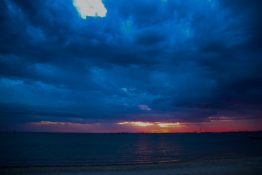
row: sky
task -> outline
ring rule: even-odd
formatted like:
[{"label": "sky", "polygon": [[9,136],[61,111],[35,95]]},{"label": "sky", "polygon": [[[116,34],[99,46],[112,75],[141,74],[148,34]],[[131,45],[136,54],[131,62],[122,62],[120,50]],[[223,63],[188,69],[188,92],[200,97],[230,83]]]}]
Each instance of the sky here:
[{"label": "sky", "polygon": [[187,0],[44,0],[0,0],[0,131],[70,132],[168,132],[206,132],[249,131],[262,130],[262,12],[262,2],[258,0]]}]

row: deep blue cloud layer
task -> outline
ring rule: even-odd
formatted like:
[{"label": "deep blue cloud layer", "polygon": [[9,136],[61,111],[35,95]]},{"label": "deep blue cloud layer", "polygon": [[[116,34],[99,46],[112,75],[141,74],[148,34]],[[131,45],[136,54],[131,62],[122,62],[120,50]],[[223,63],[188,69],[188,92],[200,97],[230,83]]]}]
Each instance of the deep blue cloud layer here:
[{"label": "deep blue cloud layer", "polygon": [[169,0],[104,0],[104,4],[107,9],[107,16],[103,18],[97,18],[89,17],[85,20],[81,19],[70,0],[1,0],[0,5],[0,94],[0,128],[14,128],[20,124],[35,121],[62,121],[86,123],[99,122],[113,122],[121,120],[176,121],[195,122],[208,120],[209,116],[225,116],[233,118],[261,118],[262,110],[262,35],[261,31],[262,25],[262,1],[232,0],[228,1],[204,0],[197,1]]}]

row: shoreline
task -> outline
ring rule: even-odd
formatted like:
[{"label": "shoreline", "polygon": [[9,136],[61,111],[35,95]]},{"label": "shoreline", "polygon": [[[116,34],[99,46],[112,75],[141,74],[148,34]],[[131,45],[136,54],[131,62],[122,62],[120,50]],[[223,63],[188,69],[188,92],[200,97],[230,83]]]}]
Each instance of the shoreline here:
[{"label": "shoreline", "polygon": [[182,162],[173,162],[153,164],[125,165],[117,165],[95,166],[61,166],[21,167],[10,167],[0,168],[0,174],[5,175],[10,175],[27,174],[32,175],[36,174],[67,175],[79,174],[80,175],[104,175],[108,174],[113,175],[120,175],[118,174],[128,175],[139,174],[144,175],[151,174],[149,175],[160,174],[186,174],[190,175],[201,174],[205,175],[222,174],[238,174],[242,175],[247,174],[247,175],[254,174],[262,174],[262,157],[251,157],[253,158],[230,159],[203,160],[188,161]]}]

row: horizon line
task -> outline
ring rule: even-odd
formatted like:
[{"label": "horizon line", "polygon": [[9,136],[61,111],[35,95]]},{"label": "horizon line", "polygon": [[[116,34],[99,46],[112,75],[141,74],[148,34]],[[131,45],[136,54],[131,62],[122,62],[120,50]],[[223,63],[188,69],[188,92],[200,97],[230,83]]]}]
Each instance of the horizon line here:
[{"label": "horizon line", "polygon": [[193,132],[68,132],[50,131],[0,131],[0,135],[2,133],[9,133],[13,134],[20,133],[36,133],[42,134],[40,133],[58,134],[200,134],[217,133],[249,133],[262,132],[262,130],[256,130],[252,131],[223,131],[217,132],[213,131]]}]

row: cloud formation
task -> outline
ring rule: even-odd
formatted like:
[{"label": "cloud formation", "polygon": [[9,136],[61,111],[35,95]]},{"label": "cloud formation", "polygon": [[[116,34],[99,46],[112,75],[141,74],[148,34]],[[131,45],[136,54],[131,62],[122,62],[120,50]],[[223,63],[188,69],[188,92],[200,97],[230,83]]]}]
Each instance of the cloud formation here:
[{"label": "cloud formation", "polygon": [[15,128],[23,123],[45,121],[83,123],[115,123],[121,121],[138,121],[199,122],[208,121],[210,117],[219,117],[224,116],[234,119],[261,119],[262,81],[262,44],[261,23],[262,19],[261,10],[262,5],[260,1],[256,0],[251,3],[245,0],[230,1],[216,0],[187,1],[137,0],[130,1],[120,0],[116,1],[110,0],[102,2],[107,9],[106,18],[96,18],[88,17],[83,21],[71,0],[22,0],[2,0],[0,4],[0,26],[1,30],[0,45],[0,124],[2,128]]}]

